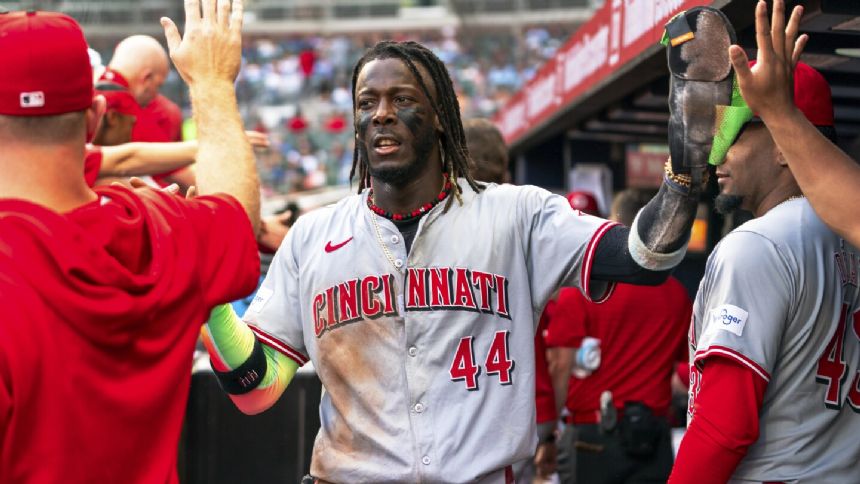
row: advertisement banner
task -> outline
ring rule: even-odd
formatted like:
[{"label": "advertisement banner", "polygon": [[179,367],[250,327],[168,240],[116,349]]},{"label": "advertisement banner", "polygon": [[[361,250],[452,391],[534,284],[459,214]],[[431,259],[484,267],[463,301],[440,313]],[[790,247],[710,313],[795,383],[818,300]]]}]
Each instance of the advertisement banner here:
[{"label": "advertisement banner", "polygon": [[604,4],[538,71],[532,79],[499,111],[494,119],[509,145],[520,140],[559,111],[589,94],[590,90],[611,76],[612,72],[634,59],[651,46],[657,44],[662,36],[664,24],[674,15],[691,7],[711,3],[703,0],[606,0]]}]

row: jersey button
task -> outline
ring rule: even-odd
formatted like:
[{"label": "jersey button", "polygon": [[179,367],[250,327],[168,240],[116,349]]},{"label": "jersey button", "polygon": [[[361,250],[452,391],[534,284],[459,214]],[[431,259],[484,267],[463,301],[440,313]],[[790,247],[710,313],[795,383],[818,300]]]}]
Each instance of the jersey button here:
[{"label": "jersey button", "polygon": [[424,465],[428,465],[430,464],[430,460],[429,456],[426,456],[426,455],[422,457],[422,462]]},{"label": "jersey button", "polygon": [[400,239],[399,238],[397,235],[392,235],[390,239],[391,243],[396,244],[398,243]]},{"label": "jersey button", "polygon": [[400,268],[403,266],[403,261],[400,259],[396,259],[394,262],[395,267],[399,269]]},{"label": "jersey button", "polygon": [[421,403],[416,403],[413,408],[416,413],[421,413],[423,412],[425,408],[423,404]]},{"label": "jersey button", "polygon": [[418,351],[416,347],[413,346],[408,348],[408,354],[409,356],[414,357],[417,355]]}]

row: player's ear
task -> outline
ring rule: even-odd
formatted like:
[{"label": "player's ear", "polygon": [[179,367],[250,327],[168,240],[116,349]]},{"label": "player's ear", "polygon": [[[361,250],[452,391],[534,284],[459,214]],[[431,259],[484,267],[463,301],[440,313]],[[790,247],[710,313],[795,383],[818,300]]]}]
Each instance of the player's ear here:
[{"label": "player's ear", "polygon": [[438,117],[438,116],[434,115],[434,126],[437,132],[441,134],[445,132],[444,126],[443,126]]},{"label": "player's ear", "polygon": [[91,141],[98,129],[100,124],[102,123],[106,108],[106,104],[104,96],[100,95],[95,95],[92,104],[85,112],[87,136],[88,142]]}]

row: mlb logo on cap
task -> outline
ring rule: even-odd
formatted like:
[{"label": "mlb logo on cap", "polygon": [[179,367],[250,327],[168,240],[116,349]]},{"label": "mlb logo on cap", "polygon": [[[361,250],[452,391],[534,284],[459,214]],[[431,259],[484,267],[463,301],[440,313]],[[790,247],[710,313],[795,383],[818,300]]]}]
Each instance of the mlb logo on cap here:
[{"label": "mlb logo on cap", "polygon": [[55,115],[85,110],[92,105],[93,97],[92,75],[86,41],[80,27],[75,20],[63,14],[52,12],[17,12],[0,13],[0,51],[3,55],[3,66],[0,78],[0,114],[15,116],[36,116]]},{"label": "mlb logo on cap", "polygon": [[44,107],[45,103],[45,97],[44,92],[40,91],[33,92],[27,92],[21,93],[20,98],[20,106],[23,108],[37,108]]}]

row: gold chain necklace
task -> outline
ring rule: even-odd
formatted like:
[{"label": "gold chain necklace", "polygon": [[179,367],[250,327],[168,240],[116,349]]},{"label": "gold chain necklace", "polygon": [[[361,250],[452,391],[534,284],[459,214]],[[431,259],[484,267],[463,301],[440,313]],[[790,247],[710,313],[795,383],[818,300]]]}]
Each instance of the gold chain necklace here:
[{"label": "gold chain necklace", "polygon": [[381,231],[377,221],[378,214],[371,212],[370,216],[375,229],[375,232],[379,243],[384,253],[391,264],[400,274],[405,274],[404,264],[398,267],[392,254],[385,243],[381,235]]},{"label": "gold chain necklace", "polygon": [[[385,255],[395,270],[401,274],[405,274],[405,262],[398,267],[392,254],[385,243],[381,234],[381,230],[378,224],[377,216],[386,216],[382,213],[378,214],[372,208],[376,206],[373,200],[373,193],[372,188],[368,194],[368,207],[371,208],[371,219],[374,226],[376,237]],[[436,202],[431,206],[420,212],[422,216],[431,210],[440,201],[447,197],[451,189],[451,185],[446,175],[443,181],[443,188]]]}]

